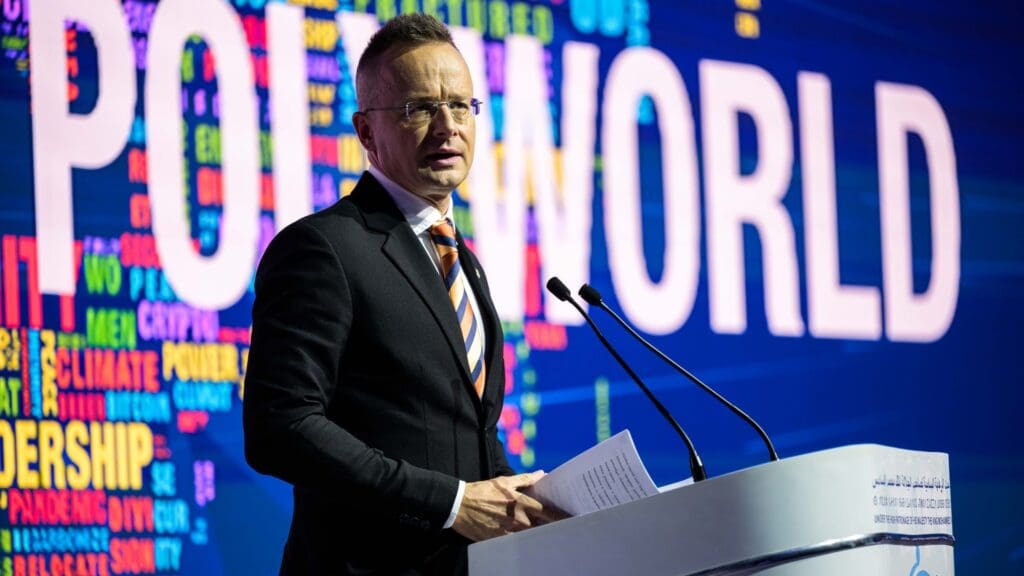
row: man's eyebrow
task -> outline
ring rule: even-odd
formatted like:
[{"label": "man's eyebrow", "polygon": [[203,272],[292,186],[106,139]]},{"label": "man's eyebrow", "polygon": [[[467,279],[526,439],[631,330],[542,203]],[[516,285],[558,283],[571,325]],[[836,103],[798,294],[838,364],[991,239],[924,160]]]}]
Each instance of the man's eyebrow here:
[{"label": "man's eyebrow", "polygon": [[437,93],[424,91],[422,92],[412,91],[405,94],[403,99],[410,100],[428,100],[432,101],[443,100],[467,100],[473,97],[472,93],[466,94],[459,92],[451,92],[447,93],[447,96],[441,97],[436,94]]}]

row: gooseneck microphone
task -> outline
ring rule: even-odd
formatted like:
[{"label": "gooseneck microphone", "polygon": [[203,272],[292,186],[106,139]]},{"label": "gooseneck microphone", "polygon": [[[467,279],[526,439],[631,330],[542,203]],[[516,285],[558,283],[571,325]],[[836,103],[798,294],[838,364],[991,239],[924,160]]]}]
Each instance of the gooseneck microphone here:
[{"label": "gooseneck microphone", "polygon": [[572,296],[570,291],[558,277],[551,277],[546,284],[547,289],[560,300],[570,303],[584,318],[595,333],[601,342],[641,389],[661,414],[671,425],[686,445],[689,453],[690,468],[694,482],[705,480],[707,476],[702,462],[691,440],[679,424],[619,354],[603,335],[591,318],[575,300]]},{"label": "gooseneck microphone", "polygon": [[779,457],[769,437],[762,427],[751,417],[738,407],[665,354],[646,340],[604,302],[599,292],[588,284],[584,284],[579,291],[579,295],[589,304],[600,308],[610,315],[635,338],[651,351],[725,406],[756,430],[767,448],[771,461],[778,461]]}]

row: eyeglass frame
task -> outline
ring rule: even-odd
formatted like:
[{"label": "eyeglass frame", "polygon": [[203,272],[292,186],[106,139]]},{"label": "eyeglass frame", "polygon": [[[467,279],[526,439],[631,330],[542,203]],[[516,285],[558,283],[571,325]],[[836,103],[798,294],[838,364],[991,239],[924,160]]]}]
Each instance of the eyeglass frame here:
[{"label": "eyeglass frame", "polygon": [[[377,107],[369,108],[359,111],[364,114],[375,111],[386,111],[403,110],[406,122],[413,122],[411,115],[413,112],[413,107],[428,105],[432,106],[434,109],[427,122],[432,121],[440,110],[442,105],[447,106],[453,118],[459,123],[463,122],[470,117],[479,115],[481,106],[483,101],[476,98],[470,98],[468,101],[460,99],[443,101],[433,100],[410,101],[401,106],[387,107]],[[472,112],[471,116],[467,116],[462,120],[457,119],[450,105],[454,103],[465,103],[469,106],[468,110]]]}]

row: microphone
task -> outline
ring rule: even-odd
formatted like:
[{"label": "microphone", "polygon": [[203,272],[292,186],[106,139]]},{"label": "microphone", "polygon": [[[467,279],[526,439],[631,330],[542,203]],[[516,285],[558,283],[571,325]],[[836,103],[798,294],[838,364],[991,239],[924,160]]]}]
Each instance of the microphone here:
[{"label": "microphone", "polygon": [[779,457],[769,437],[762,427],[751,417],[738,407],[665,354],[646,340],[604,302],[599,292],[589,284],[585,284],[579,289],[579,294],[587,303],[600,308],[610,315],[635,338],[651,351],[725,406],[756,430],[767,448],[771,461],[778,461]]},{"label": "microphone", "polygon": [[653,394],[604,336],[588,314],[573,298],[570,291],[558,277],[551,277],[546,284],[547,289],[557,298],[562,301],[569,302],[584,318],[595,333],[600,341],[637,384],[661,414],[671,425],[686,445],[689,453],[689,460],[691,472],[694,482],[705,480],[707,476],[702,462],[691,440],[682,428],[669,412]]}]

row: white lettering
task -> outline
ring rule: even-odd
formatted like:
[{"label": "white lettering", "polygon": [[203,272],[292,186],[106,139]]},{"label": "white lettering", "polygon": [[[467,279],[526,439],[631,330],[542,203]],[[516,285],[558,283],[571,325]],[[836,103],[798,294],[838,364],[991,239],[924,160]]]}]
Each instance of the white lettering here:
[{"label": "white lettering", "polygon": [[[243,29],[235,11],[227,3],[196,0],[165,0],[157,6],[149,38],[149,68],[146,78],[145,102],[153,232],[168,282],[182,300],[198,308],[219,309],[232,305],[245,293],[251,277],[257,249],[259,205],[259,167],[258,129],[252,65]],[[183,200],[183,139],[180,104],[182,47],[191,34],[201,35],[216,56],[221,119],[224,202],[219,246],[214,256],[201,256],[194,250]]]},{"label": "white lettering", "polygon": [[308,84],[306,74],[306,52],[304,46],[304,12],[303,7],[274,3],[266,6],[266,21],[268,40],[269,73],[271,85],[269,92],[273,141],[273,176],[275,200],[274,206],[275,228],[279,231],[292,222],[313,211],[311,176]]},{"label": "white lettering", "polygon": [[[961,237],[959,195],[952,135],[942,108],[932,95],[919,87],[879,82],[876,86],[877,128],[881,202],[883,281],[886,335],[894,341],[929,342],[939,339],[947,332],[955,313],[959,290]],[[911,133],[917,134],[923,143],[928,166],[932,258],[931,277],[927,290],[920,294],[914,293],[911,234],[909,168],[906,137]]]},{"label": "white lettering", "polygon": [[827,77],[821,74],[801,72],[798,76],[802,180],[803,186],[804,226],[807,275],[808,322],[810,333],[818,337],[849,338],[880,340],[882,330],[880,297],[877,287],[841,285],[840,281],[838,233],[837,228],[833,127],[830,84]]},{"label": "white lettering", "polygon": [[[71,168],[99,168],[110,164],[122,151],[131,129],[137,96],[131,40],[120,3],[113,0],[97,0],[85,3],[74,0],[34,0],[29,47],[32,81],[31,91],[35,212],[39,259],[38,277],[40,292],[47,294],[73,295],[75,291],[73,252],[74,223],[73,219]],[[99,75],[97,81],[97,102],[89,114],[72,114],[69,109],[68,94],[67,52],[65,46],[65,24],[68,20],[80,22],[87,27],[95,43]]]},{"label": "white lettering", "polygon": [[[766,71],[756,66],[708,60],[702,60],[699,65],[700,71],[708,234],[708,261],[712,328],[719,333],[743,333],[746,329],[746,304],[743,247],[743,224],[751,224],[757,229],[762,247],[766,313],[769,329],[774,335],[797,336],[803,335],[794,233],[789,215],[781,203],[790,182],[793,155],[791,123],[782,89]],[[753,173],[744,176],[740,170],[738,113],[749,114],[757,130],[757,166]]]},{"label": "white lettering", "polygon": [[[616,294],[625,312],[640,329],[652,334],[672,333],[683,325],[693,308],[700,266],[700,224],[699,189],[693,116],[682,78],[668,57],[653,48],[627,48],[616,57],[609,72],[603,110],[602,148],[604,177],[605,221],[610,266]],[[644,256],[640,210],[640,181],[636,122],[638,106],[643,95],[650,95],[657,108],[658,125],[661,135],[665,223],[665,252],[662,278],[657,284],[651,281]]]}]

